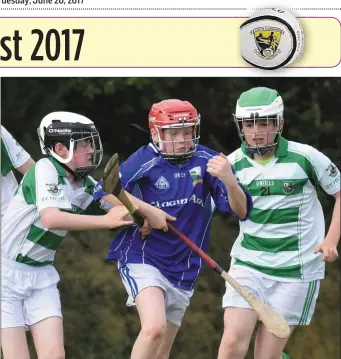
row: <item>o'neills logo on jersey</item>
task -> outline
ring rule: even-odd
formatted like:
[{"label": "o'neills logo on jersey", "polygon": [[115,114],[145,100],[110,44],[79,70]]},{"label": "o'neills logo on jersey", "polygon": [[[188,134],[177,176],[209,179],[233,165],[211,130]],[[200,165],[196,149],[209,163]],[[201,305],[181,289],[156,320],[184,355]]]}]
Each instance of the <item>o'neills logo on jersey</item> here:
[{"label": "o'neills logo on jersey", "polygon": [[274,186],[275,184],[276,183],[272,180],[259,180],[257,181],[256,182],[256,186],[262,187],[267,186]]},{"label": "o'neills logo on jersey", "polygon": [[152,202],[150,204],[159,208],[172,207],[174,207],[178,205],[183,205],[189,203],[187,202],[192,202],[201,206],[202,207],[204,207],[204,204],[202,199],[197,197],[194,193],[189,199],[187,198],[176,200],[162,202],[158,201]]}]

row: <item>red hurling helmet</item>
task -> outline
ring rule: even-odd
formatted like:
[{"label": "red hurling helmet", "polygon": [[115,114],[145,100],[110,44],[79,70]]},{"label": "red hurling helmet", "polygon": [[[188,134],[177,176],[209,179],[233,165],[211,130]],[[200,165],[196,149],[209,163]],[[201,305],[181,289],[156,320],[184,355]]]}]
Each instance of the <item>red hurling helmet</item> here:
[{"label": "red hurling helmet", "polygon": [[[196,150],[199,143],[200,133],[200,116],[194,106],[189,102],[176,99],[168,99],[152,105],[149,115],[148,122],[149,120],[149,128],[152,134],[156,134],[157,140],[153,139],[153,143],[166,160],[184,160],[190,158]],[[183,128],[185,127],[192,127],[193,131],[192,138],[180,142],[191,142],[188,150],[185,149],[183,153],[175,152],[174,145],[175,143],[180,141],[164,141],[163,129],[176,128]],[[173,152],[164,152],[165,145],[167,142],[172,144]]]}]

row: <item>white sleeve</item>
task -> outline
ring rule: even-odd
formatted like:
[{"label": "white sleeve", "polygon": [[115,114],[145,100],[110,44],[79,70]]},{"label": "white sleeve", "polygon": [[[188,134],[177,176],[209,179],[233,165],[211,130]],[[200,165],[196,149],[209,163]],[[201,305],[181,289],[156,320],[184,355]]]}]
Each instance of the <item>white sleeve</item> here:
[{"label": "white sleeve", "polygon": [[56,169],[51,162],[47,158],[42,160],[38,161],[35,167],[35,175],[36,201],[36,205],[39,211],[45,208],[52,208],[67,209],[71,210],[72,208],[71,202],[68,193],[68,189],[66,184],[59,183],[59,179],[58,174]]},{"label": "white sleeve", "polygon": [[17,168],[21,166],[27,162],[30,158],[30,155],[24,150],[7,130],[2,126],[1,127],[1,136],[9,157],[14,167]]},{"label": "white sleeve", "polygon": [[340,171],[330,159],[322,153],[313,147],[309,146],[309,158],[312,163],[318,181],[323,190],[328,194],[332,195],[340,191]]}]

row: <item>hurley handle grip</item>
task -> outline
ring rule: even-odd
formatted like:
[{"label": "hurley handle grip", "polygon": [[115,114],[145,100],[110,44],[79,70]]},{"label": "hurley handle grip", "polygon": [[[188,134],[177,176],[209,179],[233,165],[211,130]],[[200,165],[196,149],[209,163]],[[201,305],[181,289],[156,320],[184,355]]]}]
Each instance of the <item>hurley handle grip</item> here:
[{"label": "hurley handle grip", "polygon": [[131,215],[135,221],[138,225],[139,227],[143,227],[144,223],[144,218],[137,210],[133,213],[131,213]]}]

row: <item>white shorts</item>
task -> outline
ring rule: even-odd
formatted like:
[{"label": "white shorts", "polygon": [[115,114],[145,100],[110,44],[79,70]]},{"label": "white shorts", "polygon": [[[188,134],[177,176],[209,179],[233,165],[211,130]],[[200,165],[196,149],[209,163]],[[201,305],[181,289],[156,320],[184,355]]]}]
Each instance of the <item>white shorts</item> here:
[{"label": "white shorts", "polygon": [[[320,280],[308,282],[288,282],[278,281],[264,277],[260,273],[237,266],[230,269],[229,274],[240,284],[244,286],[271,308],[281,314],[290,326],[303,325],[309,325],[314,312],[317,298],[319,293],[320,284]],[[226,291],[223,297],[222,304],[223,308],[229,307],[246,308],[251,308],[249,304],[226,282]]]},{"label": "white shorts", "polygon": [[40,267],[36,267],[10,260],[2,257],[1,260],[1,328],[22,327],[27,327],[49,317],[55,316],[62,317],[60,297],[57,287],[60,278],[55,268],[51,265]]},{"label": "white shorts", "polygon": [[174,325],[180,327],[183,318],[186,310],[190,303],[190,299],[193,294],[193,290],[191,291],[184,290],[176,287],[156,268],[148,264],[132,263],[128,263],[122,266],[119,262],[118,267],[122,280],[128,294],[127,306],[134,306],[135,304],[134,299],[140,291],[148,287],[158,287],[164,290],[165,294],[165,299],[166,319]]}]

